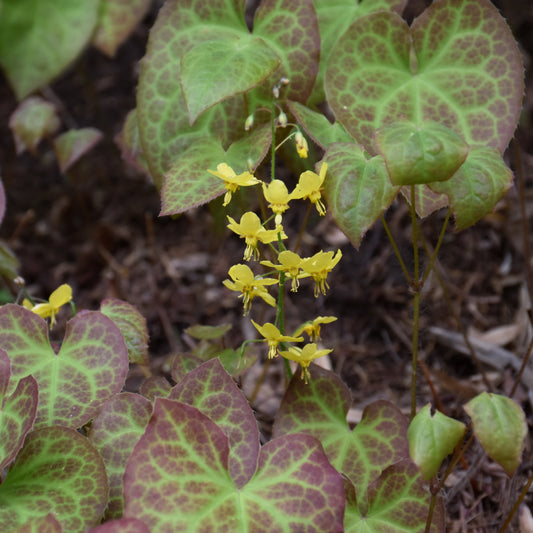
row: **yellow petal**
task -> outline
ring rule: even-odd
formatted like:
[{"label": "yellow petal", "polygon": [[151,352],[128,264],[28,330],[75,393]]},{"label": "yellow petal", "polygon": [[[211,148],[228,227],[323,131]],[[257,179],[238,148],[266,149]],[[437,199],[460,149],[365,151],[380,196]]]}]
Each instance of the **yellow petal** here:
[{"label": "yellow petal", "polygon": [[72,299],[72,289],[69,284],[64,284],[54,290],[50,296],[49,301],[52,308],[57,310],[63,305],[71,301]]}]

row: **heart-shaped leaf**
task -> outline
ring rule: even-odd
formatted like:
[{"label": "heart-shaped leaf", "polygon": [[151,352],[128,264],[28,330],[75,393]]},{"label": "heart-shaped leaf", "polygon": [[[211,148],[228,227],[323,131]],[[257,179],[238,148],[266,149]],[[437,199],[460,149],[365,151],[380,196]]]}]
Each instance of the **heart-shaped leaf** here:
[{"label": "heart-shaped leaf", "polygon": [[261,39],[244,34],[231,39],[207,41],[198,44],[184,55],[181,62],[181,83],[189,116],[190,125],[193,125],[198,116],[207,109],[227,98],[250,90],[271,75],[281,62],[276,52]]},{"label": "heart-shaped leaf", "polygon": [[329,64],[331,51],[338,40],[355,20],[377,10],[391,10],[401,14],[407,0],[375,0],[371,1],[355,0],[314,0],[314,4],[318,18],[321,42],[321,55],[319,69],[313,93],[309,100],[309,104],[319,104],[325,100],[324,85],[325,67]]},{"label": "heart-shaped leaf", "polygon": [[259,450],[259,438],[256,421],[245,397],[222,366],[218,359],[211,359],[186,375],[171,391],[167,398],[178,400],[198,408],[202,413],[210,418],[227,435],[230,447],[229,464],[229,471],[236,486],[240,488],[246,484],[255,472]]},{"label": "heart-shaped leaf", "polygon": [[52,512],[62,526],[65,533],[77,533],[97,524],[106,506],[108,490],[105,468],[101,458],[98,453],[86,438],[73,429],[57,426],[33,431],[27,436],[24,446],[0,487],[0,531],[10,531],[32,519],[45,516]]},{"label": "heart-shaped leaf", "polygon": [[13,384],[31,373],[39,385],[39,402],[35,427],[59,425],[75,428],[80,427],[94,417],[101,404],[122,388],[128,368],[127,349],[120,331],[110,319],[98,312],[87,312],[68,321],[64,340],[58,354],[54,353],[48,338],[48,327],[45,321],[27,309],[13,304],[9,304],[0,308],[0,344],[10,357]]},{"label": "heart-shaped leaf", "polygon": [[14,459],[24,442],[24,438],[33,425],[36,416],[38,401],[38,384],[32,376],[28,376],[19,381],[15,390],[11,396],[5,397],[11,373],[9,358],[4,350],[0,349],[0,472]]},{"label": "heart-shaped leaf", "polygon": [[396,186],[423,184],[449,180],[466,159],[468,152],[468,146],[461,137],[445,126],[435,122],[425,122],[421,127],[406,121],[402,121],[386,125],[375,132],[374,140],[378,150],[385,160],[391,183]]},{"label": "heart-shaped leaf", "polygon": [[328,171],[324,187],[324,194],[333,217],[338,225],[357,248],[366,232],[373,225],[376,220],[391,204],[399,189],[391,184],[384,161],[381,156],[370,157],[361,146],[353,143],[337,143],[329,146],[323,159],[328,165]]},{"label": "heart-shaped leaf", "polygon": [[410,423],[407,434],[409,445],[410,456],[422,471],[424,479],[428,480],[436,475],[444,458],[451,453],[465,433],[465,425],[457,420],[448,417],[438,411],[432,414],[429,403],[417,413]]},{"label": "heart-shaped leaf", "polygon": [[[407,458],[386,468],[381,474],[368,488],[367,501],[363,502],[349,500],[345,516],[345,533],[363,532],[368,533],[418,533],[425,531],[427,521],[430,497],[428,489],[423,484],[420,472],[415,464]],[[433,533],[442,533],[446,532],[444,508],[442,499],[438,495],[429,531]]]},{"label": "heart-shaped leaf", "polygon": [[23,2],[16,0],[3,0],[0,21],[0,63],[19,101],[37,89],[49,83],[75,60],[89,40],[96,23],[99,3],[92,0],[78,0],[74,2],[65,2],[61,0],[27,0]]},{"label": "heart-shaped leaf", "polygon": [[513,176],[512,171],[507,167],[500,154],[496,148],[485,147],[472,149],[464,163],[449,181],[438,183],[432,183],[430,188],[437,192],[448,196],[450,206],[455,216],[456,229],[460,230],[470,226],[492,211],[497,203],[512,184]]},{"label": "heart-shaped leaf", "polygon": [[109,298],[102,301],[100,307],[100,312],[110,318],[120,330],[125,340],[128,351],[129,361],[133,363],[142,364],[147,364],[148,350],[148,342],[149,336],[145,318],[139,312],[136,307],[124,301],[113,298]]},{"label": "heart-shaped leaf", "polygon": [[513,134],[520,111],[523,92],[523,70],[520,54],[513,37],[504,20],[489,0],[471,0],[459,1],[437,0],[409,27],[398,15],[385,11],[371,14],[354,22],[339,40],[331,53],[326,75],[326,91],[329,102],[337,118],[356,140],[372,151],[372,134],[381,126],[404,119],[420,125],[428,119],[443,124],[457,133],[471,146],[491,146],[503,151]]},{"label": "heart-shaped leaf", "polygon": [[334,467],[348,477],[354,485],[357,497],[363,501],[368,485],[377,478],[384,468],[408,456],[407,421],[397,407],[385,401],[377,401],[366,407],[361,421],[352,432],[349,427],[345,417],[351,402],[351,396],[348,389],[336,375],[315,365],[310,365],[311,377],[307,385],[297,372],[293,378],[285,394],[275,420],[273,433],[275,437],[286,434],[301,433],[311,435],[320,440],[329,459]]},{"label": "heart-shaped leaf", "polygon": [[126,39],[145,15],[151,4],[151,0],[100,0],[100,6],[97,26],[90,42],[101,51],[111,57],[115,55],[117,49]]},{"label": "heart-shaped leaf", "polygon": [[501,395],[483,392],[468,402],[464,408],[472,420],[475,434],[488,454],[501,465],[509,476],[513,475],[520,463],[528,428],[523,410],[511,399]]},{"label": "heart-shaped leaf", "polygon": [[205,530],[248,531],[276,531],[341,532],[344,509],[344,495],[342,478],[328,462],[319,442],[307,435],[289,435],[271,441],[261,449],[256,474],[245,486],[239,489],[235,486],[228,470],[229,449],[228,440],[222,430],[196,408],[177,401],[158,398],[146,431],[134,449],[127,466],[124,479],[125,517],[138,517],[153,531],[194,531],[200,523]]},{"label": "heart-shaped leaf", "polygon": [[109,485],[109,500],[105,515],[106,519],[119,518],[123,515],[123,478],[126,464],[135,445],[143,433],[151,415],[152,407],[150,401],[140,395],[126,392],[113,396],[102,407],[99,413],[92,422],[88,437],[103,458],[107,473]]}]

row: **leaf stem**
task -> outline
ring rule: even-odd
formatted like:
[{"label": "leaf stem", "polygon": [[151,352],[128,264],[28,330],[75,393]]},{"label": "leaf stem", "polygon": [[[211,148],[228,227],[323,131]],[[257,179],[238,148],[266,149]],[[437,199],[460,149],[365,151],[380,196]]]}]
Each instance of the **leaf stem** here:
[{"label": "leaf stem", "polygon": [[404,274],[410,286],[413,284],[412,279],[405,265],[395,241],[389,228],[383,215],[381,215],[380,218],[386,233],[397,258]]},{"label": "leaf stem", "polygon": [[523,488],[518,498],[510,512],[501,528],[500,527],[499,533],[504,533],[504,532],[510,523],[514,515],[527,494],[529,489],[533,482],[533,472],[532,472],[527,482]]},{"label": "leaf stem", "polygon": [[412,348],[411,390],[411,420],[416,416],[416,396],[419,336],[420,293],[420,289],[421,285],[419,277],[419,256],[418,252],[419,230],[418,222],[416,216],[416,208],[415,204],[416,198],[414,184],[411,187],[411,196],[410,207],[413,242],[413,258],[414,262],[413,271],[413,281],[412,285],[414,293],[413,296],[413,325]]},{"label": "leaf stem", "polygon": [[447,214],[442,226],[438,241],[432,255],[431,255],[429,263],[425,273],[421,282],[421,286],[423,286],[433,268],[437,255],[443,241],[444,235],[448,225],[450,218],[451,214],[451,210],[449,208]]}]

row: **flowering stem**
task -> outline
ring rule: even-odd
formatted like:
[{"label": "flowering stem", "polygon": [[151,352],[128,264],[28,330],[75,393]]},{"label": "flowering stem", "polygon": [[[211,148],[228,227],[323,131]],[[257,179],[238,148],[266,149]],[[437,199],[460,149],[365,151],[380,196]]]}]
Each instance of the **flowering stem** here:
[{"label": "flowering stem", "polygon": [[449,208],[446,217],[441,230],[437,244],[431,256],[430,261],[425,273],[421,282],[421,286],[423,286],[433,268],[437,255],[443,241],[443,238],[451,215],[451,211]]},{"label": "flowering stem", "polygon": [[276,149],[275,144],[275,105],[272,101],[271,108],[271,180],[275,180],[275,153]]}]

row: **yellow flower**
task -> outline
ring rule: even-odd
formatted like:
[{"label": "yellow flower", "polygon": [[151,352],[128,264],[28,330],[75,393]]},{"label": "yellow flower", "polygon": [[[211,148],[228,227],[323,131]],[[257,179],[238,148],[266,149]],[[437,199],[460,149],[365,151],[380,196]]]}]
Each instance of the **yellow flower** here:
[{"label": "yellow flower", "polygon": [[[227,217],[230,222],[227,227],[242,238],[244,238],[247,245],[244,254],[244,260],[249,261],[251,258],[258,259],[259,255],[258,247],[258,241],[267,244],[278,240],[278,230],[267,230],[263,227],[259,218],[254,212],[247,212],[242,215],[239,223],[229,216]],[[280,235],[281,239],[286,239],[287,235],[281,230]]]},{"label": "yellow flower", "polygon": [[51,293],[49,298],[49,302],[41,303],[33,306],[26,298],[23,302],[23,306],[27,308],[42,318],[51,318],[50,327],[53,328],[55,324],[55,316],[61,307],[72,300],[72,288],[67,284],[63,284]]},{"label": "yellow flower", "polygon": [[331,316],[320,316],[311,321],[307,322],[297,329],[295,335],[305,332],[309,337],[312,341],[316,341],[320,339],[320,335],[321,325],[324,324],[330,323],[337,320],[337,317]]},{"label": "yellow flower", "polygon": [[291,291],[296,292],[299,285],[298,278],[302,276],[301,269],[302,258],[297,254],[289,250],[286,250],[279,253],[278,258],[279,264],[275,264],[270,261],[261,261],[261,264],[277,270],[287,273],[292,280]]},{"label": "yellow flower", "polygon": [[298,337],[283,335],[275,325],[271,323],[266,323],[262,326],[251,320],[254,326],[265,339],[269,346],[268,358],[274,358],[277,354],[278,344],[281,342],[300,342],[304,340],[303,337]]},{"label": "yellow flower", "polygon": [[321,197],[322,186],[327,172],[327,163],[322,163],[319,174],[311,171],[305,171],[300,176],[299,181],[294,190],[291,194],[291,198],[300,199],[308,199],[316,206],[317,210],[322,217],[326,214],[326,209]]},{"label": "yellow flower", "polygon": [[307,383],[310,376],[308,368],[312,360],[326,355],[332,351],[331,349],[323,349],[319,350],[316,343],[309,343],[302,348],[292,347],[285,351],[281,351],[280,353],[284,358],[295,361],[301,365],[302,369],[302,378],[305,379],[305,383]]},{"label": "yellow flower", "polygon": [[263,182],[262,186],[265,199],[269,202],[268,206],[275,214],[275,224],[277,225],[281,224],[282,219],[282,215],[289,207],[289,202],[291,199],[286,186],[282,180],[274,179],[267,185]]},{"label": "yellow flower", "polygon": [[339,261],[342,256],[342,252],[339,249],[335,255],[333,251],[325,252],[321,251],[309,258],[304,259],[301,264],[301,269],[315,280],[315,286],[314,293],[316,298],[319,293],[325,294],[329,286],[327,282],[327,276]]},{"label": "yellow flower", "polygon": [[207,170],[211,174],[223,180],[227,191],[224,197],[224,201],[223,206],[227,206],[230,201],[233,193],[237,191],[239,187],[255,185],[261,182],[249,172],[245,172],[241,174],[237,175],[231,167],[225,163],[217,164],[217,171]]},{"label": "yellow flower", "polygon": [[234,282],[227,279],[223,281],[224,286],[231,290],[242,293],[239,297],[243,297],[244,311],[245,316],[250,309],[252,300],[257,296],[261,297],[267,304],[276,307],[276,300],[268,292],[265,286],[275,284],[279,281],[271,278],[265,278],[261,279],[255,277],[252,271],[247,265],[242,264],[232,265],[228,273]]},{"label": "yellow flower", "polygon": [[297,152],[300,158],[307,158],[308,156],[308,145],[307,141],[303,135],[300,131],[297,131],[295,135],[295,140]]}]

